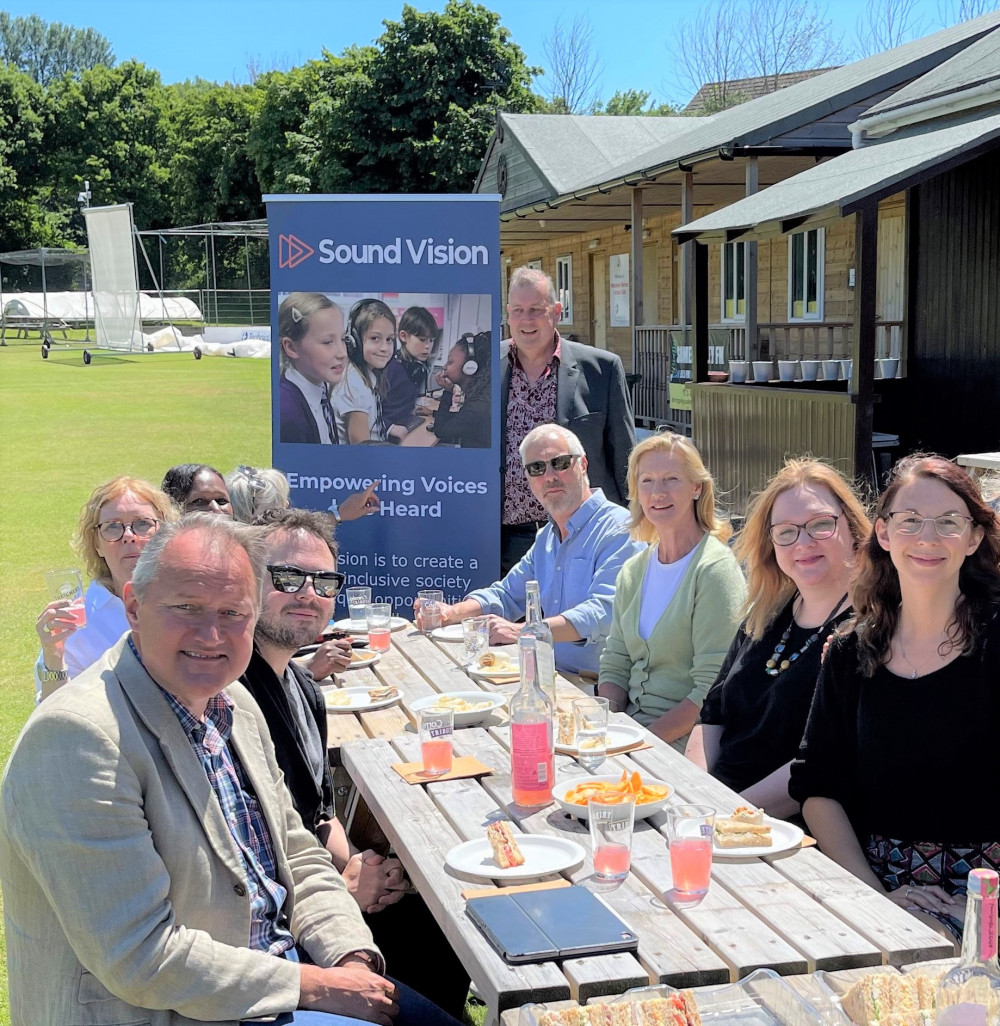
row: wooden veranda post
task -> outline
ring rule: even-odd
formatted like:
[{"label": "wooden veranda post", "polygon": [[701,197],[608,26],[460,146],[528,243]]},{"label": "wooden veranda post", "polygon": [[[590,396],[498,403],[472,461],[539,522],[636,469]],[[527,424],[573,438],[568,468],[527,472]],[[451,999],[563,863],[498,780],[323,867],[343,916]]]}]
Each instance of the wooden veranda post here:
[{"label": "wooden veranda post", "polygon": [[693,259],[694,270],[693,281],[693,358],[692,377],[694,382],[708,382],[709,348],[709,292],[708,269],[708,246],[694,241],[686,244],[694,250]]},{"label": "wooden veranda post", "polygon": [[[681,325],[686,326],[692,324],[693,286],[694,272],[694,244],[685,244],[680,247],[681,292],[680,302],[681,308]],[[687,224],[694,219],[693,188],[693,172],[684,172],[681,188],[681,224]]]},{"label": "wooden veranda post", "polygon": [[642,189],[633,187],[631,199],[631,252],[630,256],[631,272],[631,290],[630,295],[632,334],[632,365],[631,370],[634,374],[637,368],[636,349],[636,329],[644,323],[643,296],[643,231],[642,227],[643,215],[643,206]]},{"label": "wooden veranda post", "polygon": [[877,294],[876,289],[877,261],[878,203],[871,203],[858,210],[856,216],[856,275],[854,313],[853,364],[849,390],[856,407],[855,424],[855,475],[868,481],[872,486],[878,488],[874,472],[872,446],[874,393],[874,364],[876,344],[876,324]]},{"label": "wooden veranda post", "polygon": [[[744,268],[746,349],[743,359],[751,361],[759,359],[758,318],[757,296],[758,246],[757,241],[745,243],[745,263]],[[747,196],[756,194],[759,188],[759,158],[755,156],[749,158],[746,167],[746,180],[745,191]]]}]

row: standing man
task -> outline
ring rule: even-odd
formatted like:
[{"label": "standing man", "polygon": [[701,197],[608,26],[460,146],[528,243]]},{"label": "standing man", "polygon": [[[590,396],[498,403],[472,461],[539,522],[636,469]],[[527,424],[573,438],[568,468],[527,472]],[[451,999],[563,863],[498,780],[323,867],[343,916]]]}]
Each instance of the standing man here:
[{"label": "standing man", "polygon": [[181,1026],[193,1020],[231,1024],[257,1019],[282,1024],[442,1022],[445,1014],[383,975],[384,961],[339,874],[291,805],[260,708],[236,679],[249,662],[259,605],[260,551],[252,530],[225,517],[196,514],[162,527],[144,549],[123,598],[131,631],[80,676],[37,707],[18,739],[0,786],[0,878],[3,889],[12,1026],[44,1026],[88,1022]]},{"label": "standing man", "polygon": [[501,581],[471,593],[464,601],[443,608],[444,624],[487,613],[491,614],[490,635],[491,644],[515,644],[522,626],[514,622],[525,614],[527,580],[538,580],[542,610],[553,635],[555,665],[559,671],[597,674],[602,649],[610,629],[617,576],[625,561],[645,546],[631,540],[628,530],[629,512],[606,498],[600,489],[592,489],[588,480],[588,462],[578,437],[560,425],[548,424],[534,428],[521,443],[519,456],[532,492],[550,519],[527,553]]},{"label": "standing man", "polygon": [[[327,715],[325,699],[310,672],[291,660],[296,651],[317,637],[329,620],[345,576],[337,571],[337,548],[325,514],[299,509],[285,509],[261,518],[266,567],[261,612],[256,625],[253,656],[241,680],[260,705],[274,742],[277,761],[304,824],[328,851],[363,913],[395,978],[419,990],[426,997],[457,1018],[463,1015],[470,979],[421,898],[412,889],[397,858],[384,858],[373,851],[358,852],[350,843],[341,822],[334,815],[334,794],[327,749]],[[320,669],[341,671],[350,664],[350,647],[340,660],[336,650]]]},{"label": "standing man", "polygon": [[551,277],[540,270],[520,266],[512,274],[509,285],[507,315],[512,337],[501,344],[501,429],[504,442],[503,461],[504,477],[501,538],[501,573],[505,575],[527,551],[546,519],[545,512],[526,482],[518,455],[518,447],[532,427],[555,422],[573,431],[581,441],[588,460],[591,483],[611,501],[624,505],[628,498],[626,476],[628,456],[635,443],[634,417],[622,363],[617,355],[561,338],[556,328],[562,311]]}]

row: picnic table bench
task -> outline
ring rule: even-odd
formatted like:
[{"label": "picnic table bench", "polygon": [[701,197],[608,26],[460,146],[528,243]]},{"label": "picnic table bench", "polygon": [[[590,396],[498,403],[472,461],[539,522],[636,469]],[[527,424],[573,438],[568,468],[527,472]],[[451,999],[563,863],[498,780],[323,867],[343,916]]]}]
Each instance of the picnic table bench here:
[{"label": "picnic table bench", "polygon": [[[364,803],[406,869],[488,1005],[491,1024],[504,1012],[534,1001],[579,1001],[660,982],[687,987],[739,980],[757,968],[772,968],[784,976],[885,964],[901,965],[951,954],[949,942],[811,847],[771,856],[713,862],[711,889],[699,902],[682,901],[673,891],[663,812],[636,824],[631,873],[621,884],[609,885],[594,877],[587,826],[554,805],[532,810],[511,804],[509,725],[497,714],[484,726],[456,730],[455,755],[473,755],[494,770],[489,776],[412,785],[403,781],[391,764],[419,760],[419,744],[406,715],[406,703],[428,694],[468,690],[512,694],[517,685],[494,685],[470,678],[458,662],[462,646],[437,643],[409,629],[393,633],[391,651],[369,670],[351,671],[352,679],[366,672],[404,692],[402,705],[358,715],[331,714],[337,729],[336,753]],[[574,838],[589,853],[582,866],[561,876],[596,891],[640,936],[638,952],[515,966],[505,963],[466,916],[464,891],[497,888],[496,882],[472,885],[445,867],[446,852],[463,841],[484,837],[486,820],[502,808],[522,832]],[[677,790],[671,801],[706,803],[726,812],[741,803],[741,798],[647,731],[647,746],[607,760],[597,772],[639,771],[666,780]],[[556,778],[586,773],[572,757],[556,754]],[[563,679],[558,686],[566,698],[581,692]]]}]

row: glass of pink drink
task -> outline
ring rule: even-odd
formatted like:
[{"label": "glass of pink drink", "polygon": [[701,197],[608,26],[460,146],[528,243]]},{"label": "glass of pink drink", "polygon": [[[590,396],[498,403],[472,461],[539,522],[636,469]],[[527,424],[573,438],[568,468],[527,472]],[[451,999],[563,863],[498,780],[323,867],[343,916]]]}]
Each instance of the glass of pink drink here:
[{"label": "glass of pink drink", "polygon": [[669,850],[674,890],[682,896],[701,896],[707,892],[710,882],[715,811],[712,807],[692,805],[679,805],[666,809],[669,841]]},{"label": "glass of pink drink", "polygon": [[617,798],[613,801],[607,801],[601,796],[591,797],[588,803],[589,826],[593,848],[593,859],[595,874],[604,880],[622,880],[629,874],[635,810],[634,797],[630,796],[624,800]]},{"label": "glass of pink drink", "polygon": [[74,569],[48,571],[44,574],[50,600],[61,600],[69,603],[58,611],[60,618],[72,622],[76,628],[85,626],[86,622],[82,576],[81,571]]},{"label": "glass of pink drink", "polygon": [[388,603],[374,603],[367,606],[366,616],[368,631],[368,644],[373,651],[381,653],[389,651],[390,647],[390,633],[392,606]]},{"label": "glass of pink drink", "polygon": [[419,712],[418,730],[424,774],[430,776],[440,776],[451,771],[453,760],[453,751],[454,711],[450,709],[430,709]]}]

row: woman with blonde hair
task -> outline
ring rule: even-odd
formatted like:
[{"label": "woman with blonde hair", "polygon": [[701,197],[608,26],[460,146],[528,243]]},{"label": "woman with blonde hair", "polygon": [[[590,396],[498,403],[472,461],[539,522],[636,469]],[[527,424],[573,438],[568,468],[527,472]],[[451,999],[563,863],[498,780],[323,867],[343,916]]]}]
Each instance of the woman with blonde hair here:
[{"label": "woman with blonde hair", "polygon": [[617,712],[623,710],[681,751],[707,692],[715,680],[740,619],[746,591],[741,570],[726,543],[732,528],[715,511],[714,483],[692,441],[680,435],[660,432],[637,444],[629,457],[628,472],[632,536],[649,544],[647,549],[626,561],[618,577],[610,634],[601,658],[598,691]]},{"label": "woman with blonde hair", "polygon": [[170,497],[147,481],[128,476],[120,476],[96,488],[82,509],[74,546],[83,559],[85,572],[91,581],[85,592],[86,623],[80,627],[65,611],[69,600],[57,600],[46,605],[37,619],[36,628],[41,644],[41,652],[35,665],[36,692],[43,697],[84,670],[116,642],[129,628],[122,599],[125,584],[130,580],[138,557],[161,523],[176,520],[178,512]]},{"label": "woman with blonde hair", "polygon": [[832,467],[814,459],[791,459],[751,503],[744,527],[733,548],[746,572],[749,592],[743,624],[737,633],[717,679],[702,706],[700,724],[693,729],[686,756],[771,815],[786,816],[798,813],[798,805],[788,795],[789,768],[797,753],[814,693],[824,641],[851,613],[849,580],[858,546],[865,543],[872,526],[847,480]]},{"label": "woman with blonde hair", "polygon": [[283,510],[290,506],[290,487],[287,477],[280,471],[274,468],[239,465],[235,470],[225,476],[225,483],[231,499],[234,519],[251,525],[257,517],[270,510]]}]

